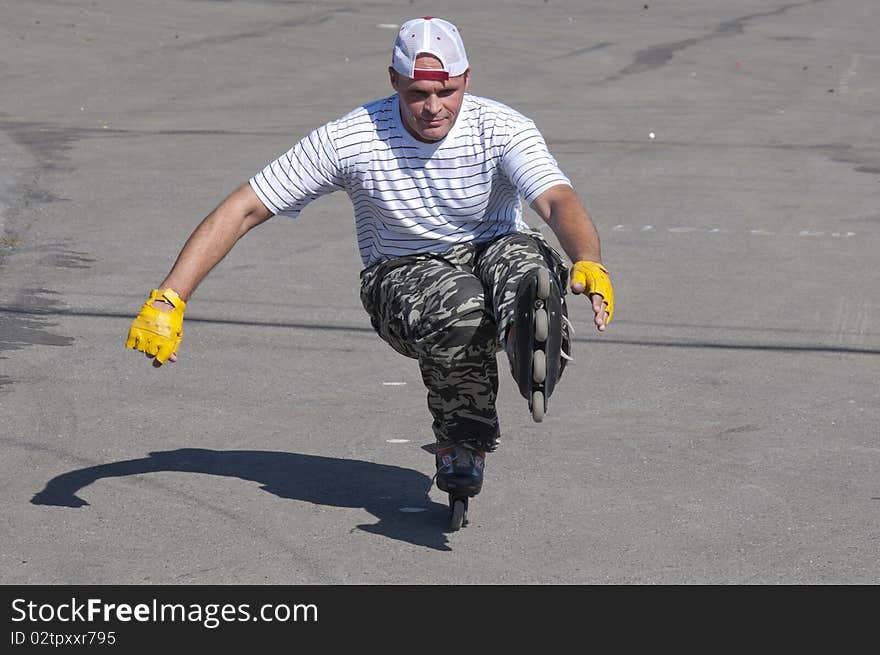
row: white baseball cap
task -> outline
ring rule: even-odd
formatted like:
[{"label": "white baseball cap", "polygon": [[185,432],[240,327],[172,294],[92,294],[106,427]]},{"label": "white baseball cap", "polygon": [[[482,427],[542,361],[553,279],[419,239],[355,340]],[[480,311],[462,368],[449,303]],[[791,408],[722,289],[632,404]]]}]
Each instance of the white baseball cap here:
[{"label": "white baseball cap", "polygon": [[[458,29],[451,22],[428,16],[407,21],[402,25],[395,41],[392,57],[392,67],[400,74],[415,79],[445,80],[463,74],[469,66],[464,46]],[[416,59],[421,54],[429,54],[438,58],[443,68],[415,69]]]}]

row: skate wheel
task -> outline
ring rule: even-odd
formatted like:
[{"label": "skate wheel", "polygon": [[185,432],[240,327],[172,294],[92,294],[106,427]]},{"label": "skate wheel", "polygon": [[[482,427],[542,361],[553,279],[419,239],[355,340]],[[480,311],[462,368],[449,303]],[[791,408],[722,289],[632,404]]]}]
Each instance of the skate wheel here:
[{"label": "skate wheel", "polygon": [[466,502],[462,499],[455,499],[452,503],[452,507],[450,527],[452,531],[457,531],[464,525],[465,521],[467,507]]},{"label": "skate wheel", "polygon": [[535,322],[535,333],[534,331],[535,340],[539,342],[545,342],[549,333],[549,319],[545,309],[537,309],[534,316]]},{"label": "skate wheel", "polygon": [[550,292],[550,280],[549,271],[544,268],[537,269],[536,284],[536,297],[542,300],[549,298]]},{"label": "skate wheel", "polygon": [[536,389],[532,395],[531,411],[533,420],[538,423],[542,422],[545,414],[544,395],[542,391]]},{"label": "skate wheel", "polygon": [[532,370],[533,374],[533,382],[539,384],[544,382],[546,378],[546,373],[547,369],[546,364],[546,356],[543,350],[536,350],[533,354]]}]

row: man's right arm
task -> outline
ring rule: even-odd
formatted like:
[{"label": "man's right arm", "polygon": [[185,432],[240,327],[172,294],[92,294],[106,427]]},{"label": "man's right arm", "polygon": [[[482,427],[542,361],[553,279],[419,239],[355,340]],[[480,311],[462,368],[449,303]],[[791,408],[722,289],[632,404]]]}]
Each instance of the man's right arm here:
[{"label": "man's right arm", "polygon": [[201,222],[186,242],[171,270],[159,288],[162,289],[171,288],[186,302],[203,279],[228,253],[239,239],[250,230],[270,218],[273,214],[262,202],[247,182],[231,194]]},{"label": "man's right arm", "polygon": [[343,188],[345,181],[332,135],[331,123],[313,131],[231,194],[203,220],[186,242],[170,272],[160,286],[150,297],[131,327],[126,345],[155,358],[154,365],[160,365],[167,360],[173,361],[182,336],[182,322],[186,301],[204,278],[227,254],[243,235],[275,214],[282,213],[292,218],[298,215],[304,206],[319,196]]},{"label": "man's right arm", "polygon": [[225,257],[239,239],[253,228],[270,218],[273,214],[259,198],[247,182],[233,192],[199,224],[184,245],[171,270],[157,290],[144,306],[132,324],[126,343],[127,347],[142,351],[158,366],[167,360],[176,361],[176,353],[182,333],[181,327],[185,303],[208,273]]}]

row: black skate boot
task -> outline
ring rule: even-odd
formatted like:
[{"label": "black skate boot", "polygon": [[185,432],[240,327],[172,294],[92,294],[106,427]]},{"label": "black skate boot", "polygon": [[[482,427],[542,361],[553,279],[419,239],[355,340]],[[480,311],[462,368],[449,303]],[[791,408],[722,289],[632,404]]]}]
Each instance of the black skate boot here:
[{"label": "black skate boot", "polygon": [[486,452],[467,445],[447,441],[422,447],[435,454],[436,474],[435,478],[438,489],[448,493],[451,516],[450,528],[454,531],[467,524],[468,500],[481,492]]},{"label": "black skate boot", "polygon": [[515,300],[513,321],[508,331],[505,345],[513,376],[517,382],[521,395],[528,400],[533,421],[542,422],[547,408],[547,402],[569,358],[571,325],[568,321],[564,293],[556,281],[545,268],[537,268],[525,275],[520,283]]}]

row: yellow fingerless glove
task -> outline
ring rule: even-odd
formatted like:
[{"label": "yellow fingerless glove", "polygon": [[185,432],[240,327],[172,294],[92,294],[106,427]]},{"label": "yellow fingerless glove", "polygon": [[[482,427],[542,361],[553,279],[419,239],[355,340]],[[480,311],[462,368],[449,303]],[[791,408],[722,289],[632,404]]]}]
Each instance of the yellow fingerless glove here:
[{"label": "yellow fingerless glove", "polygon": [[579,283],[584,285],[586,294],[600,294],[607,305],[606,310],[608,315],[606,324],[610,324],[613,312],[613,291],[607,269],[599,263],[588,261],[578,261],[573,266],[571,272],[571,284]]},{"label": "yellow fingerless glove", "polygon": [[[168,288],[163,291],[152,290],[148,299],[131,325],[125,347],[141,351],[154,356],[159,363],[164,363],[172,354],[176,353],[182,338],[182,323],[186,304],[172,289]],[[172,304],[174,309],[170,311],[164,311],[152,307],[152,302],[164,299]]]}]

